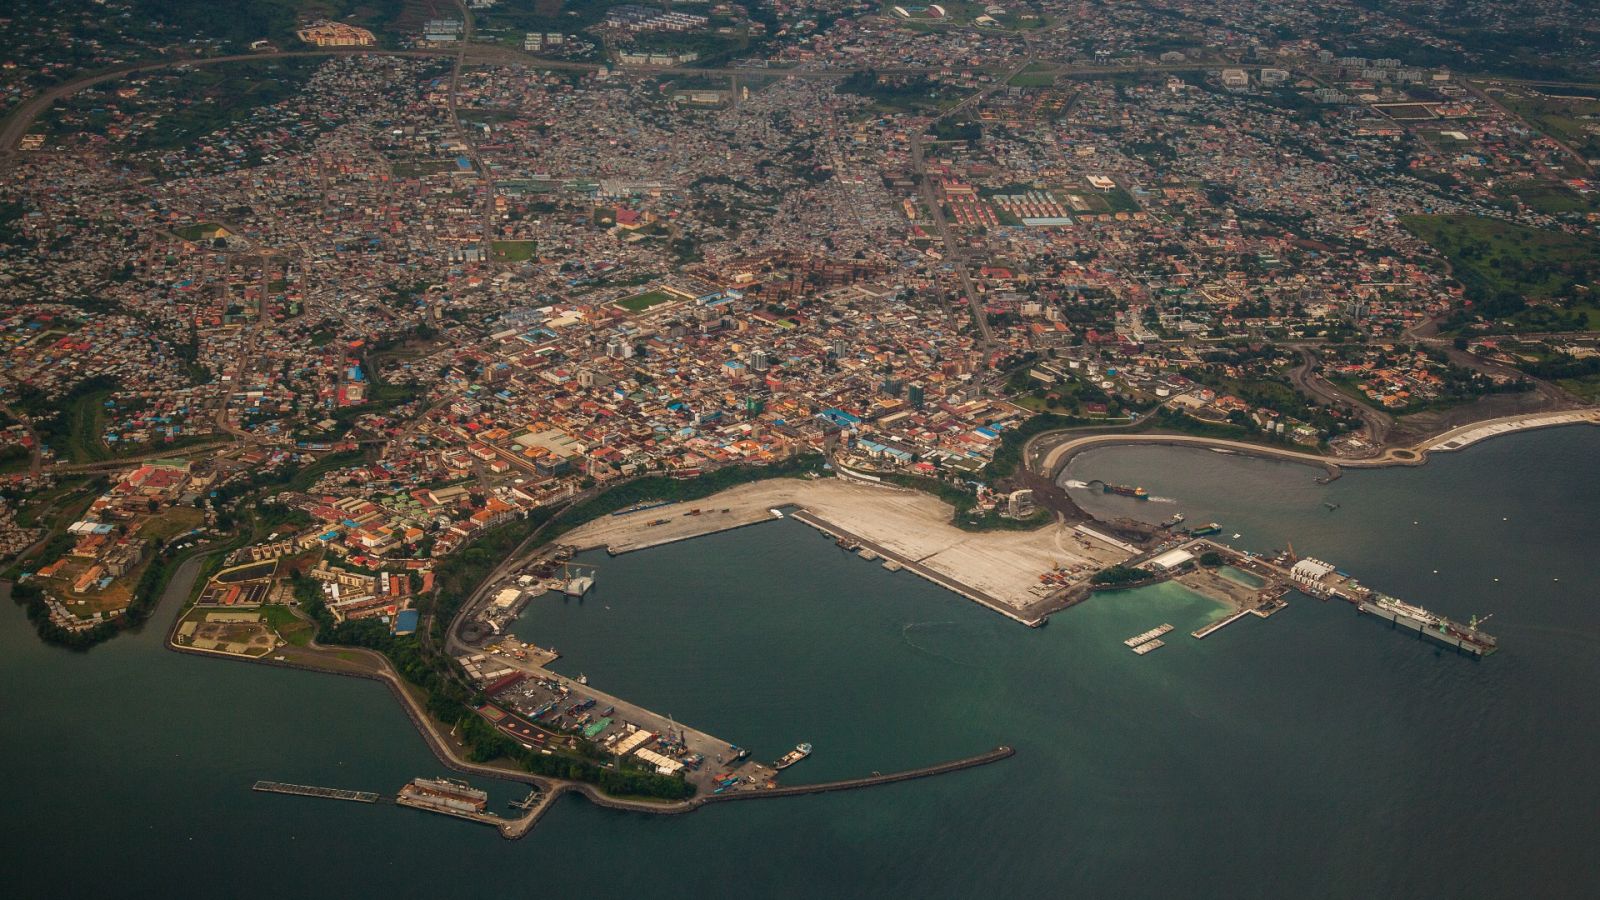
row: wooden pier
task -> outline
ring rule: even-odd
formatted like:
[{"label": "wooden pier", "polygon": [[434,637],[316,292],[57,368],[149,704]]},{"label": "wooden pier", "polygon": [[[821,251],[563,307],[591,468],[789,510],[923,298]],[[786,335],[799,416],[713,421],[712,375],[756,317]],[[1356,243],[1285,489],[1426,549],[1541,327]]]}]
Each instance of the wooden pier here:
[{"label": "wooden pier", "polygon": [[367,803],[376,803],[381,798],[377,793],[265,781],[257,781],[251,788],[256,791]]}]

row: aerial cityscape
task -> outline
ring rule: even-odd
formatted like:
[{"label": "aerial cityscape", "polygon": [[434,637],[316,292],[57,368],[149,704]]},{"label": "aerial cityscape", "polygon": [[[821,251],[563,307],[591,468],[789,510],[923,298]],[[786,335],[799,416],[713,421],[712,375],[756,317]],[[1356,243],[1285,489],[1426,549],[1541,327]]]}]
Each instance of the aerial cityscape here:
[{"label": "aerial cityscape", "polygon": [[[37,0],[0,10],[0,506],[8,774],[20,786],[0,838],[19,851],[20,896],[78,896],[76,858],[130,873],[112,896],[447,895],[512,879],[569,896],[599,888],[719,896],[1591,897],[1600,717],[1584,700],[1600,669],[1593,537],[1600,490],[1600,18],[1583,0],[879,3],[862,0]],[[249,876],[194,872],[247,858],[264,868]]]}]

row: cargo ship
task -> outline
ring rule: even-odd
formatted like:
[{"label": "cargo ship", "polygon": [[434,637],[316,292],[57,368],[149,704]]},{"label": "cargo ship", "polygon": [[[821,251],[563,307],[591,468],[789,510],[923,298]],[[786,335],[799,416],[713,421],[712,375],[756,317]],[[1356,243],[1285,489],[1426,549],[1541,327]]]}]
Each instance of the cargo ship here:
[{"label": "cargo ship", "polygon": [[1106,483],[1102,486],[1104,492],[1123,496],[1127,496],[1142,500],[1148,499],[1148,492],[1142,487],[1132,486],[1117,484]]},{"label": "cargo ship", "polygon": [[1188,530],[1190,535],[1196,537],[1206,536],[1216,534],[1221,531],[1220,523],[1212,522],[1199,527]]},{"label": "cargo ship", "polygon": [[1357,604],[1359,611],[1391,622],[1398,626],[1416,630],[1419,635],[1479,656],[1489,655],[1497,649],[1497,639],[1478,630],[1480,620],[1474,615],[1467,626],[1423,608],[1374,591],[1370,596]]},{"label": "cargo ship", "polygon": [[774,769],[783,770],[806,758],[811,754],[813,748],[811,743],[801,743],[793,750],[787,753],[774,764]]}]

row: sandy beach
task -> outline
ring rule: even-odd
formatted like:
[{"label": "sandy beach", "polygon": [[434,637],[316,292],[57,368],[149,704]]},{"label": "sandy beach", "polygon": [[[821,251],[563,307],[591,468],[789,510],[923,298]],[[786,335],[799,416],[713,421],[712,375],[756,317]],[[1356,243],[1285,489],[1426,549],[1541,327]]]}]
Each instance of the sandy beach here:
[{"label": "sandy beach", "polygon": [[[1020,621],[1033,623],[1052,596],[1079,584],[1100,569],[1129,557],[1127,552],[1055,523],[1030,531],[972,533],[951,526],[952,507],[923,492],[826,478],[813,480],[783,478],[743,485],[702,500],[665,506],[595,520],[564,536],[561,541],[581,549],[604,548],[613,553],[622,553],[775,519],[774,509],[793,506],[807,513],[801,520],[837,535],[846,535],[889,560]],[[1064,579],[1046,586],[1040,577],[1058,569],[1066,570]]]}]

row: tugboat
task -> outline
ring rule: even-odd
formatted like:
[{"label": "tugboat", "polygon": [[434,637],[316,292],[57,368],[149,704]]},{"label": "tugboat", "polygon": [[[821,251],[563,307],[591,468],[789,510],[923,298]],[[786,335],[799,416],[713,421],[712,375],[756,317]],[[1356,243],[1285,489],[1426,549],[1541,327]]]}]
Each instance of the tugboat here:
[{"label": "tugboat", "polygon": [[802,743],[779,759],[774,765],[774,770],[783,770],[806,758],[812,753],[813,748],[811,743]]}]

